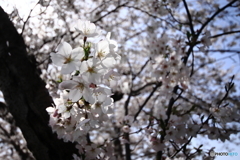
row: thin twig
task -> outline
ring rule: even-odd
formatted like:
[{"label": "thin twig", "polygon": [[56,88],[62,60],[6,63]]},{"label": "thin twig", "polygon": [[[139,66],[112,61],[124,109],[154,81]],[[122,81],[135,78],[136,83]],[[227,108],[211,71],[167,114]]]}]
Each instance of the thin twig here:
[{"label": "thin twig", "polygon": [[153,89],[151,93],[149,95],[145,100],[144,102],[139,108],[138,112],[135,114],[134,118],[134,122],[135,122],[138,116],[142,110],[143,108],[147,103],[150,99],[157,89],[159,87],[162,85],[162,82],[160,82],[157,84],[156,85]]},{"label": "thin twig", "polygon": [[239,33],[240,31],[240,30],[235,30],[237,31],[232,31],[226,32],[209,37],[212,38],[216,38],[221,36],[230,34]]}]

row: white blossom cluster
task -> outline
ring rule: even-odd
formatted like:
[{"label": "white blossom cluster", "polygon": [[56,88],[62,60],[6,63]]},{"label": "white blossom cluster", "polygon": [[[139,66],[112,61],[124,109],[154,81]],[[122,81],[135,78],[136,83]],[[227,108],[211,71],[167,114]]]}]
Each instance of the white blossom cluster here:
[{"label": "white blossom cluster", "polygon": [[[110,88],[112,84],[115,84],[117,73],[111,69],[120,60],[120,56],[116,53],[117,49],[117,43],[110,39],[110,33],[105,37],[99,40],[99,32],[95,24],[88,21],[79,20],[75,29],[84,37],[83,40],[78,47],[73,49],[69,43],[65,42],[61,43],[57,53],[51,53],[51,59],[55,65],[61,67],[61,73],[65,75],[69,75],[70,79],[62,82],[59,85],[59,89],[62,90],[60,97],[54,100],[55,105],[47,108],[47,111],[50,116],[50,125],[53,131],[57,133],[58,137],[63,139],[64,141],[77,142],[80,156],[90,159],[100,156],[101,152],[97,145],[87,141],[86,137],[89,132],[99,128],[105,123],[107,123],[113,111],[112,108],[113,100],[111,97],[111,92]],[[82,158],[74,155],[74,159],[78,159]],[[93,39],[90,43],[89,38]]]},{"label": "white blossom cluster", "polygon": [[181,87],[184,91],[190,87],[189,81],[190,69],[183,63],[182,59],[184,55],[184,53],[181,48],[181,44],[179,44],[178,40],[171,39],[171,38],[164,34],[159,38],[151,38],[150,42],[151,43],[146,45],[147,48],[150,52],[149,56],[150,55],[152,62],[149,67],[148,70],[150,74],[149,77],[155,81],[161,81],[162,83],[162,87],[160,87],[160,93],[163,93],[163,97],[169,95],[169,97],[163,99],[167,99],[171,97],[173,92],[173,88],[177,85]]},{"label": "white blossom cluster", "polygon": [[176,85],[178,85],[185,89],[189,88],[188,87],[188,83],[189,69],[183,64],[181,60],[181,56],[175,52],[171,52],[173,53],[169,53],[167,58],[162,55],[162,56],[155,57],[155,61],[151,68],[153,68],[152,77],[154,77],[158,80],[163,82],[163,85],[162,90],[164,90],[166,92],[172,93],[173,89]]}]

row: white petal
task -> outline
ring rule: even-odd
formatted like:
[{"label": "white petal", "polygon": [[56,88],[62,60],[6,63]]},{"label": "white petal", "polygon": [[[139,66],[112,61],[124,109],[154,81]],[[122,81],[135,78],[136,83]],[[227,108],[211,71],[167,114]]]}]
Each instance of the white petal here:
[{"label": "white petal", "polygon": [[107,39],[109,43],[109,47],[110,49],[115,51],[115,52],[118,50],[118,46],[116,41],[110,39],[111,35],[111,32],[108,32],[106,36],[106,40]]},{"label": "white petal", "polygon": [[104,41],[100,41],[97,45],[97,50],[96,54],[98,54],[95,56],[99,56],[100,55],[97,55],[101,53],[102,55],[101,56],[103,57],[98,57],[101,59],[105,57],[106,57],[107,53],[108,55],[110,51],[109,46],[109,45],[108,41],[102,40]]},{"label": "white petal", "polygon": [[70,117],[71,116],[70,112],[64,112],[62,115],[62,117],[66,119]]},{"label": "white petal", "polygon": [[102,111],[105,115],[106,114],[108,110],[108,106],[101,106]]},{"label": "white petal", "polygon": [[58,53],[65,56],[70,54],[72,50],[72,48],[70,44],[66,42],[62,42],[64,43],[61,43],[60,47],[59,45]]},{"label": "white petal", "polygon": [[99,84],[101,81],[101,74],[92,73],[94,74],[89,74],[89,75],[88,79],[90,83]]},{"label": "white petal", "polygon": [[64,81],[59,84],[59,89],[63,90],[66,89],[73,89],[77,87],[78,83],[78,82],[71,80],[66,80],[68,81]]},{"label": "white petal", "polygon": [[61,73],[64,74],[69,74],[73,72],[75,69],[76,71],[76,67],[74,63],[67,63],[69,64],[65,64],[62,66]]},{"label": "white petal", "polygon": [[54,53],[49,54],[51,55],[51,59],[54,64],[58,66],[62,66],[64,62],[64,57],[61,55]]},{"label": "white petal", "polygon": [[88,66],[87,61],[83,61],[81,65],[80,72],[81,73],[83,73],[87,71],[88,70]]},{"label": "white petal", "polygon": [[107,68],[109,68],[113,67],[116,63],[115,59],[112,57],[107,57],[102,61],[102,65]]},{"label": "white petal", "polygon": [[69,92],[69,98],[74,102],[78,101],[82,96],[82,92],[80,90],[76,89],[72,90]]},{"label": "white petal", "polygon": [[48,107],[47,109],[46,107],[46,111],[49,113],[51,113],[55,112],[56,109],[52,107]]},{"label": "white petal", "polygon": [[82,76],[73,76],[73,80],[79,83],[83,83],[83,81],[81,77]]},{"label": "white petal", "polygon": [[73,58],[75,59],[79,59],[80,60],[84,57],[84,53],[83,48],[79,47],[78,47],[74,49],[73,49],[71,53]]},{"label": "white petal", "polygon": [[98,94],[97,99],[98,97],[98,101],[103,102],[104,102],[107,97],[107,95],[103,94]]},{"label": "white petal", "polygon": [[107,40],[110,40],[111,34],[111,32],[108,32],[106,36]]},{"label": "white petal", "polygon": [[91,111],[92,113],[96,115],[97,113],[100,117],[101,113],[102,115],[102,111],[101,107],[96,107],[92,110]]},{"label": "white petal", "polygon": [[89,119],[85,119],[79,123],[78,126],[79,127],[85,124],[91,120]]},{"label": "white petal", "polygon": [[66,111],[67,109],[65,105],[59,105],[58,107],[57,105],[58,111],[58,113],[62,113]]},{"label": "white petal", "polygon": [[94,104],[95,103],[95,99],[93,97],[91,90],[90,90],[86,88],[85,87],[83,94],[84,99],[91,104]]},{"label": "white petal", "polygon": [[112,93],[110,88],[102,87],[102,91],[107,95],[111,95]]},{"label": "white petal", "polygon": [[108,106],[112,104],[113,100],[111,99],[113,98],[107,97],[104,102],[103,104],[104,106]]}]

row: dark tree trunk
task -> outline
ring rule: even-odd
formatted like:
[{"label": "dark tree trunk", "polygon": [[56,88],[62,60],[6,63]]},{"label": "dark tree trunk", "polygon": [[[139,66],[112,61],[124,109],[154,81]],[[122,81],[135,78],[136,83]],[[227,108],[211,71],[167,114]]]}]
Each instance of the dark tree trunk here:
[{"label": "dark tree trunk", "polygon": [[8,16],[0,6],[0,89],[3,93],[8,109],[13,116],[16,122],[16,124],[21,130],[27,142],[27,145],[29,149],[33,154],[37,160],[67,160],[72,159],[72,153],[76,151],[74,143],[65,143],[57,138],[56,134],[53,134],[48,124],[49,117],[46,108],[52,104],[52,100],[45,87],[45,83],[41,80],[35,63],[35,59],[29,57],[26,51],[26,47],[22,37],[17,32],[11,21],[9,20]]}]

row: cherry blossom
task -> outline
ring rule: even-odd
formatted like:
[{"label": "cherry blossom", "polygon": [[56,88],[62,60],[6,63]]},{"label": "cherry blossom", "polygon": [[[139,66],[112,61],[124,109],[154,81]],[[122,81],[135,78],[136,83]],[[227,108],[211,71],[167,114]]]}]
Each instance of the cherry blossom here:
[{"label": "cherry blossom", "polygon": [[[66,91],[57,100],[56,107],[50,107],[46,109],[50,115],[50,124],[54,132],[57,132],[59,138],[63,138],[65,141],[78,142],[79,144],[83,144],[81,136],[82,137],[86,136],[89,132],[101,127],[103,125],[110,120],[109,118],[113,113],[112,104],[113,106],[113,99],[109,97],[112,93],[110,87],[118,78],[115,78],[119,75],[110,68],[115,65],[120,58],[120,56],[116,53],[117,49],[117,43],[110,39],[110,33],[108,33],[105,40],[101,40],[97,42],[88,42],[86,37],[93,37],[97,35],[96,26],[88,21],[79,20],[77,25],[76,30],[81,33],[84,37],[83,43],[80,44],[81,47],[72,50],[71,46],[65,42],[60,46],[58,54],[53,54],[52,58],[55,64],[62,67],[62,72],[70,74],[75,70],[75,75],[71,75],[68,80],[62,81],[59,85],[59,89]],[[87,159],[95,159],[100,153],[100,149],[93,143],[85,146],[77,145],[80,154],[84,154]],[[71,62],[78,62],[72,68],[68,66],[63,66],[64,63],[71,65]],[[73,60],[71,55],[76,55],[74,51],[80,49],[81,51]],[[82,159],[74,154],[74,159]],[[66,59],[69,60],[68,62],[61,62]],[[63,56],[58,55],[65,55],[65,59],[61,59]],[[95,56],[91,56],[92,50]]]},{"label": "cherry blossom", "polygon": [[201,39],[202,44],[207,47],[209,47],[211,44],[211,40],[210,39],[211,35],[210,31],[206,31],[205,34]]},{"label": "cherry blossom", "polygon": [[96,49],[95,53],[95,57],[101,60],[105,58],[110,52],[109,44],[108,41],[103,40],[99,42],[96,44],[95,50]]},{"label": "cherry blossom", "polygon": [[76,27],[74,28],[84,36],[87,37],[93,37],[97,35],[98,35],[97,30],[97,26],[96,28],[95,24],[91,23],[90,21],[82,20],[78,20],[77,23]]},{"label": "cherry blossom", "polygon": [[63,82],[59,85],[60,89],[68,89],[70,90],[69,95],[69,99],[70,99],[74,102],[78,101],[79,100],[83,97],[86,101],[90,102],[94,102],[94,100],[92,96],[92,91],[89,86],[90,84],[88,83],[81,77],[74,76],[73,79],[74,80],[68,80]]},{"label": "cherry blossom", "polygon": [[67,74],[71,73],[79,67],[81,63],[81,59],[84,57],[84,53],[82,48],[80,47],[73,49],[72,48],[67,42],[64,42],[59,46],[58,51],[55,55],[55,53],[51,53],[51,58],[54,64],[62,67],[61,69],[61,73],[63,74]]},{"label": "cherry blossom", "polygon": [[106,70],[100,65],[99,64],[97,59],[95,58],[91,58],[93,59],[88,59],[87,61],[83,61],[81,66],[80,71],[82,74],[82,78],[86,81],[91,82],[89,83],[99,84],[101,81],[101,77],[105,72],[106,74]]},{"label": "cherry blossom", "polygon": [[113,103],[111,98],[105,96],[101,94],[93,105],[92,108],[92,113],[97,114],[100,116],[102,115],[100,114],[106,114],[108,110],[108,107]]}]

